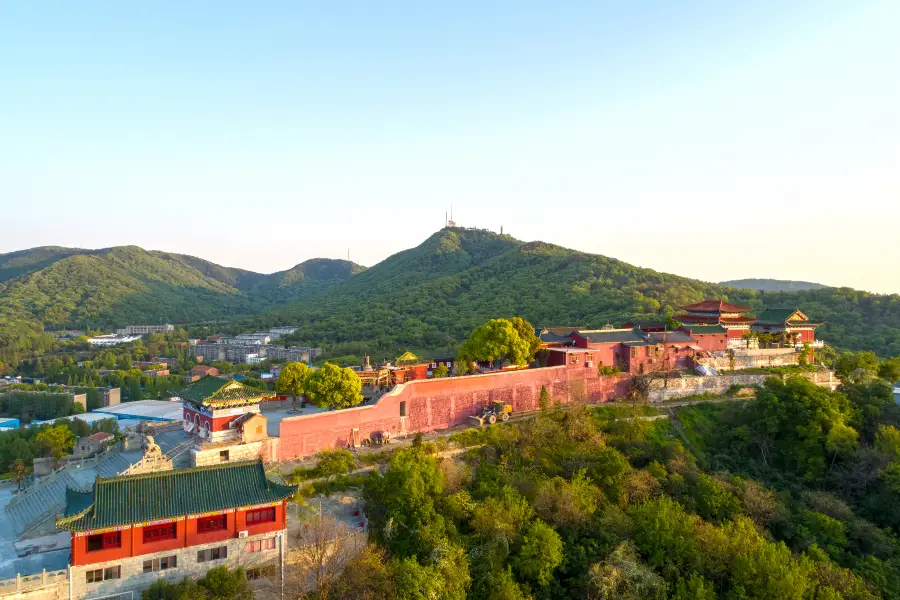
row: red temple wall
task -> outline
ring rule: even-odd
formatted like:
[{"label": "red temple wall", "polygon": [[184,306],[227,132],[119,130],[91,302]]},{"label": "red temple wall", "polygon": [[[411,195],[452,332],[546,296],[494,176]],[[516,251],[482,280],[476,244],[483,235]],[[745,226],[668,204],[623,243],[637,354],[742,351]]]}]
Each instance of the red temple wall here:
[{"label": "red temple wall", "polygon": [[553,400],[566,404],[576,402],[600,403],[628,392],[630,380],[627,376],[599,377],[596,364],[589,369],[582,364],[470,376],[413,381],[399,386],[373,404],[344,410],[306,415],[284,419],[280,424],[277,460],[288,460],[313,454],[325,448],[350,446],[355,436],[357,443],[377,433],[388,431],[393,437],[403,433],[425,432],[453,427],[464,423],[492,401],[510,402],[514,413],[538,410],[541,386],[545,387]]},{"label": "red temple wall", "polygon": [[283,530],[286,526],[286,517],[285,502],[280,502],[275,507],[275,522],[246,525],[246,513],[243,509],[226,514],[227,524],[226,529],[222,531],[198,534],[196,519],[183,518],[177,521],[176,539],[143,543],[143,527],[135,527],[129,526],[121,530],[121,547],[87,552],[87,536],[78,536],[72,533],[72,565],[78,566],[115,560],[205,544],[236,538],[239,531],[247,531],[250,536]]}]

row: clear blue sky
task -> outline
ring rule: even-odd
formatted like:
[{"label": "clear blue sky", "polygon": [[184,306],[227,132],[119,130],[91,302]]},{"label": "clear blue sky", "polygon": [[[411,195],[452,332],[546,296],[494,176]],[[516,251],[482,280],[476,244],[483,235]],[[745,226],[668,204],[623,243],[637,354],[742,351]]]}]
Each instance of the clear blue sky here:
[{"label": "clear blue sky", "polygon": [[578,2],[483,1],[425,2],[85,2],[5,2],[0,5],[0,252],[40,245],[99,247],[126,244],[193,254],[219,263],[262,271],[281,270],[312,256],[345,257],[369,265],[419,242],[443,225],[444,208],[452,204],[460,225],[483,227],[619,258],[638,265],[708,280],[744,277],[805,279],[884,292],[900,292],[900,1]]}]

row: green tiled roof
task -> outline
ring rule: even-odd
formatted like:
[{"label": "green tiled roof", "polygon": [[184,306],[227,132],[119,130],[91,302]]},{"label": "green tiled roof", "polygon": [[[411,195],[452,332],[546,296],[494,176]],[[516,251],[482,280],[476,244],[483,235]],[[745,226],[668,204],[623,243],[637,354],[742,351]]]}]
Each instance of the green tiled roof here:
[{"label": "green tiled roof", "polygon": [[791,309],[775,308],[766,308],[759,317],[758,324],[763,325],[783,325],[791,315],[798,311],[796,308]]},{"label": "green tiled roof", "polygon": [[87,493],[68,490],[66,496],[66,508],[63,516],[57,518],[57,528],[73,531],[83,531],[169,518],[279,501],[289,498],[297,491],[297,487],[268,479],[261,461],[253,461],[107,478],[97,478],[92,492]]},{"label": "green tiled roof", "polygon": [[245,404],[251,401],[256,401],[272,395],[260,389],[244,385],[236,381],[227,378],[214,376],[207,376],[174,392],[179,397],[194,404],[233,405]]},{"label": "green tiled roof", "polygon": [[690,330],[692,335],[695,334],[701,335],[706,334],[723,334],[727,333],[727,329],[726,329],[720,325],[691,325],[686,327]]}]

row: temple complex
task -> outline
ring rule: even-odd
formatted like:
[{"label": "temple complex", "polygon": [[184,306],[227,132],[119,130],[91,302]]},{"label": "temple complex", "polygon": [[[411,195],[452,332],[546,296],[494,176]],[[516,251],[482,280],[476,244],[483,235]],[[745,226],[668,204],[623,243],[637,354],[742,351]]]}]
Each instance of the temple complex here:
[{"label": "temple complex", "polygon": [[724,302],[720,300],[705,300],[701,302],[680,307],[684,312],[673,317],[689,328],[694,325],[718,325],[727,330],[728,339],[739,339],[750,330],[750,326],[756,319],[744,315],[750,308]]},{"label": "temple complex", "polygon": [[298,490],[281,479],[269,479],[260,460],[238,463],[97,479],[91,492],[67,489],[65,511],[56,521],[58,528],[71,532],[70,591],[72,598],[137,598],[160,577],[175,581],[200,578],[211,568],[225,565],[230,568],[271,569],[283,560],[286,546],[286,501]]}]

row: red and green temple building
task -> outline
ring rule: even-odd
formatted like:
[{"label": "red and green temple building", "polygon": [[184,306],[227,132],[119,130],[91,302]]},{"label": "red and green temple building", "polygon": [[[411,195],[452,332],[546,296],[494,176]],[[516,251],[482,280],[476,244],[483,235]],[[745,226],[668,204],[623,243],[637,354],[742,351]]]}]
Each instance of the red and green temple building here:
[{"label": "red and green temple building", "polygon": [[224,377],[206,376],[178,391],[176,395],[184,401],[183,418],[184,431],[195,437],[195,444],[191,452],[191,465],[198,466],[233,461],[249,460],[268,455],[265,447],[268,437],[266,417],[261,414],[260,404],[275,397],[272,393]]},{"label": "red and green temple building", "polygon": [[812,322],[803,312],[795,308],[766,308],[751,328],[758,332],[784,335],[787,341],[797,347],[807,343],[812,347],[821,347],[823,344],[821,340],[816,340],[815,332],[817,327],[821,326],[823,323]]},{"label": "red and green temple building", "polygon": [[65,511],[56,521],[58,528],[71,532],[70,598],[140,598],[141,593],[160,578],[175,581],[200,578],[211,568],[222,566],[277,573],[286,551],[286,501],[296,493],[297,487],[267,476],[261,460],[97,479],[91,491],[67,490]]},{"label": "red and green temple building", "polygon": [[751,308],[728,303],[721,300],[705,300],[701,302],[681,307],[682,313],[675,315],[674,318],[681,322],[688,328],[695,325],[718,325],[726,330],[729,339],[741,339],[750,329],[756,319],[745,315]]}]

